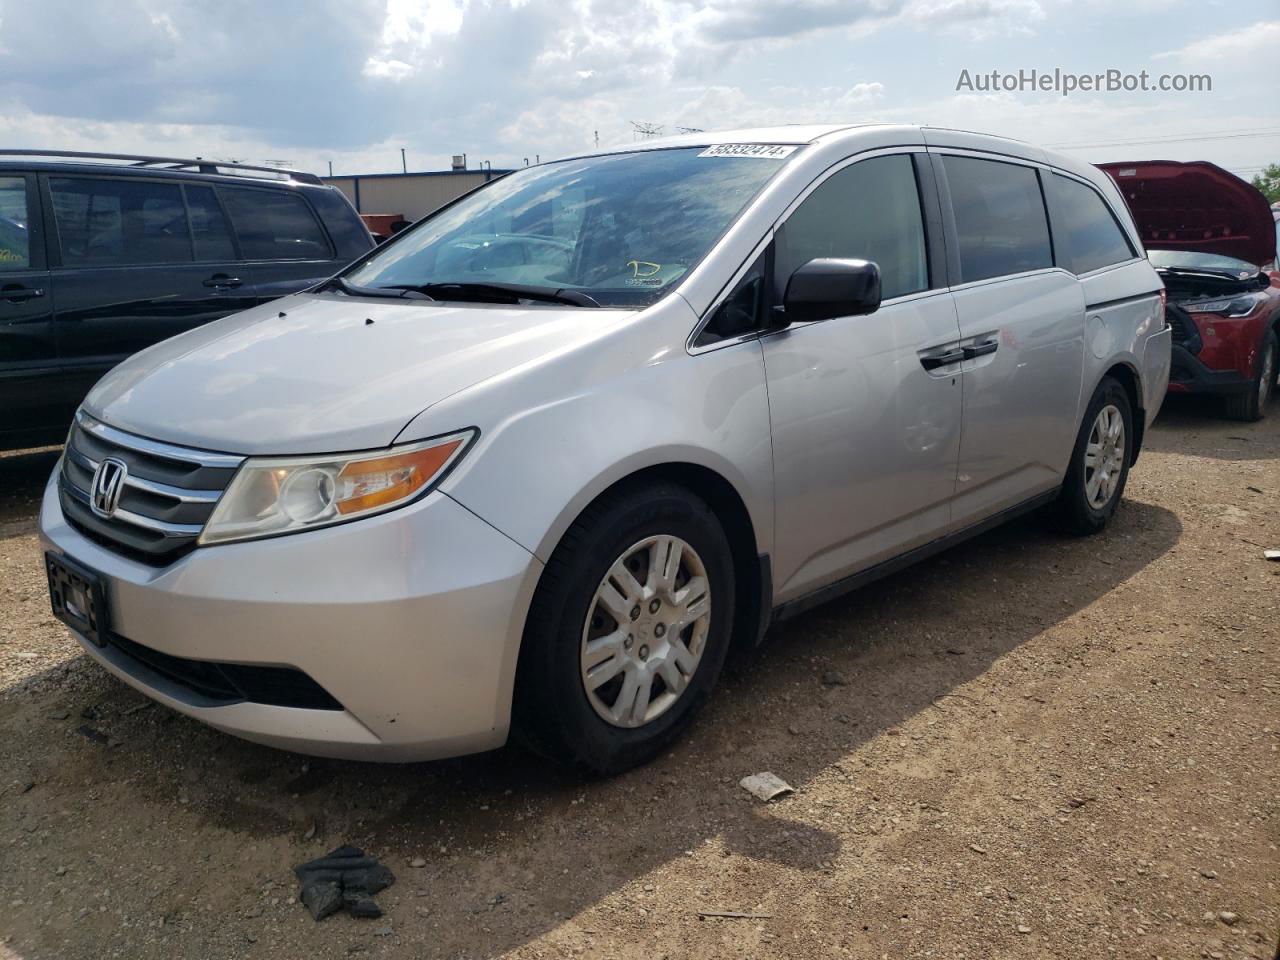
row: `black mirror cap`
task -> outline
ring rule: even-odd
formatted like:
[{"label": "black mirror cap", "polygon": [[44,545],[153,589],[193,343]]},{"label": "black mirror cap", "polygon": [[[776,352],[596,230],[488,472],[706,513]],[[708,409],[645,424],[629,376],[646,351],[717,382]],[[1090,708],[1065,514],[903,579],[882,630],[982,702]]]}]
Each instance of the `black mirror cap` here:
[{"label": "black mirror cap", "polygon": [[809,261],[796,269],[789,279],[784,297],[784,322],[788,324],[830,319],[838,317],[868,314],[878,310],[881,300],[880,269],[875,262],[858,259],[818,258]]}]

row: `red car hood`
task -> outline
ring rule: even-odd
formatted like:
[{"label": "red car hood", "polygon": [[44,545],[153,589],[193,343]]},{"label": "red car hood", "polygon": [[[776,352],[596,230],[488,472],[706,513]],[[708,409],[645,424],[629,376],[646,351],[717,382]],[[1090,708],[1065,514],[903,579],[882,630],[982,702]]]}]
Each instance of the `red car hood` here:
[{"label": "red car hood", "polygon": [[1269,263],[1275,256],[1275,228],[1271,210],[1265,197],[1249,183],[1210,162],[1141,161],[1097,165],[1114,179],[1129,205],[1147,249],[1188,250],[1225,255],[1256,264]]}]

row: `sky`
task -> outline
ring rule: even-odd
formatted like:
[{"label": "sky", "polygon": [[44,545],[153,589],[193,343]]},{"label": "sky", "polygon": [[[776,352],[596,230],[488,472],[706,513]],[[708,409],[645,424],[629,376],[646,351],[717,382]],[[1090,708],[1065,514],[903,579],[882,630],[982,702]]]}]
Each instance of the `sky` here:
[{"label": "sky", "polygon": [[[0,146],[269,160],[320,173],[377,173],[400,170],[402,147],[410,170],[446,169],[455,153],[502,169],[635,140],[633,122],[710,130],[775,123],[893,121],[968,128],[1060,148],[1093,162],[1139,159],[1211,160],[1247,177],[1280,158],[1280,8],[1276,0],[1204,3],[1165,0],[794,0],[768,3],[758,0],[436,0],[0,0]],[[1209,74],[1211,92],[982,92],[973,78],[983,74],[1056,69],[1071,73]],[[972,88],[957,90],[966,70]]]}]

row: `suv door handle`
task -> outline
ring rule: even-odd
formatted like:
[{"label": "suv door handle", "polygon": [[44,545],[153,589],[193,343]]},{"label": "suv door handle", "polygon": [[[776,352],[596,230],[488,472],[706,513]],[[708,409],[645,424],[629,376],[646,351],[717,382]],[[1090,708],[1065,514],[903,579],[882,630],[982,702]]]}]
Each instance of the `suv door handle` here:
[{"label": "suv door handle", "polygon": [[45,290],[41,288],[29,288],[14,284],[0,288],[0,297],[13,302],[20,302],[45,296]]},{"label": "suv door handle", "polygon": [[965,359],[974,359],[978,357],[988,355],[997,351],[999,346],[999,342],[995,340],[988,340],[982,342],[963,347],[962,351]]},{"label": "suv door handle", "polygon": [[955,349],[943,354],[921,357],[920,361],[925,370],[930,370],[960,362],[968,357],[964,349]]},{"label": "suv door handle", "polygon": [[236,277],[232,277],[226,274],[219,273],[214,275],[203,281],[203,285],[207,287],[218,288],[235,288],[242,285],[242,280]]}]

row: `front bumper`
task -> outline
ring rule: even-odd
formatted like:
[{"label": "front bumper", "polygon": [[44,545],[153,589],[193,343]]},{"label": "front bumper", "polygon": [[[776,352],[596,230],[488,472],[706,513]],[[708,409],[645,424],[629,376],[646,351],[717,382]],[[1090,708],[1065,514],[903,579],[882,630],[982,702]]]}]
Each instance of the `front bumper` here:
[{"label": "front bumper", "polygon": [[1254,384],[1237,369],[1217,370],[1211,368],[1183,346],[1175,344],[1172,348],[1172,357],[1169,390],[1176,393],[1212,393],[1219,394],[1242,393],[1253,389]]},{"label": "front bumper", "polygon": [[[160,569],[127,559],[84,537],[65,521],[52,480],[45,492],[39,521],[45,549],[67,556],[104,577],[112,632],[126,642],[99,647],[80,636],[83,648],[111,672],[155,700],[227,732],[265,744],[311,754],[357,759],[414,761],[498,748],[507,738],[517,655],[526,613],[542,565],[532,554],[438,491],[405,508],[344,525],[277,538],[201,548]],[[218,702],[127,654],[132,643],[167,657],[252,667],[287,667],[302,671],[337,701],[338,709],[315,709],[258,702]]]}]

